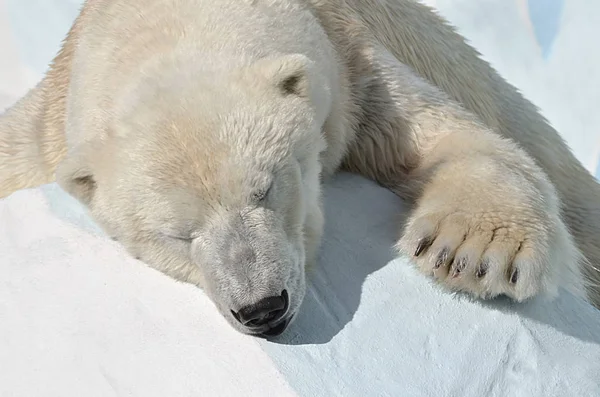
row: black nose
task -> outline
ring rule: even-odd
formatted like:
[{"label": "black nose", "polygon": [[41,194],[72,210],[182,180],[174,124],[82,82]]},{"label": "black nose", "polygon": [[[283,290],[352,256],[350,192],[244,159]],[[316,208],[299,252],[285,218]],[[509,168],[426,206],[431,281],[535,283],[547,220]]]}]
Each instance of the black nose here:
[{"label": "black nose", "polygon": [[264,298],[254,304],[246,306],[241,309],[237,312],[232,311],[233,316],[243,325],[249,327],[255,327],[262,326],[268,323],[275,322],[282,318],[288,310],[289,302],[287,291],[285,289],[280,296],[275,296]]}]

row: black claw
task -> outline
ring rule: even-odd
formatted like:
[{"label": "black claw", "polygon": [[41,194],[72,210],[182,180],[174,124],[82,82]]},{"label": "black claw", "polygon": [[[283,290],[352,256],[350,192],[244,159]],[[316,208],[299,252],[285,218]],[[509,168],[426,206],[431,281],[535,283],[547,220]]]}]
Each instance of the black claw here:
[{"label": "black claw", "polygon": [[432,242],[430,238],[428,237],[427,237],[420,240],[419,239],[418,245],[414,254],[417,257],[422,253],[430,246]]},{"label": "black claw", "polygon": [[485,260],[481,262],[477,270],[476,275],[477,278],[481,278],[487,274],[489,267],[489,262],[486,260]]},{"label": "black claw", "polygon": [[434,269],[438,269],[439,268],[447,262],[449,253],[449,249],[448,248],[444,248],[439,254],[434,265]]},{"label": "black claw", "polygon": [[452,266],[453,268],[452,277],[456,277],[465,269],[467,260],[464,256],[457,261],[455,260]]},{"label": "black claw", "polygon": [[510,282],[515,285],[518,280],[519,273],[518,268],[514,268],[513,272],[512,273],[510,278]]}]

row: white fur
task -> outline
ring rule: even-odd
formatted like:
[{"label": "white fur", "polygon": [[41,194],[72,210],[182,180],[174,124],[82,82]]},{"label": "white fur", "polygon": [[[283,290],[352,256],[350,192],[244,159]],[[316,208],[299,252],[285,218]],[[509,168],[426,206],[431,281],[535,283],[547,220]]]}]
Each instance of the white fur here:
[{"label": "white fur", "polygon": [[290,296],[289,318],[298,310],[304,295],[304,265],[314,261],[323,229],[320,182],[341,168],[372,178],[415,204],[397,246],[403,254],[414,256],[417,267],[450,289],[462,290],[483,298],[504,294],[520,301],[542,293],[554,294],[559,286],[567,287],[600,305],[597,236],[600,231],[600,187],[571,154],[558,135],[531,105],[429,8],[411,0],[368,1],[349,0],[88,0],[46,77],[33,91],[0,119],[0,194],[53,180],[54,171],[61,186],[87,205],[100,224],[138,257],[172,277],[202,286],[232,325],[244,332],[257,333],[240,325],[230,313],[286,289]]}]

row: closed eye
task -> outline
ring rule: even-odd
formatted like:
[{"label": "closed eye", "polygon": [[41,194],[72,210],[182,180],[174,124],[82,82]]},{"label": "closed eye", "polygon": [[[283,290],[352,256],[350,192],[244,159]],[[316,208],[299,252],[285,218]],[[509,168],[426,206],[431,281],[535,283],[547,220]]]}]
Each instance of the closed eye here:
[{"label": "closed eye", "polygon": [[170,230],[166,229],[168,230],[162,230],[159,232],[161,236],[165,237],[169,239],[181,241],[191,243],[197,236],[193,233],[182,233],[178,231]]},{"label": "closed eye", "polygon": [[166,238],[172,240],[190,243],[194,240],[194,237],[190,236],[180,235],[176,235],[168,233],[160,233],[163,238]]},{"label": "closed eye", "polygon": [[194,239],[194,238],[190,236],[191,237],[177,236],[169,236],[170,238],[181,241],[185,242],[189,242],[191,243]]}]

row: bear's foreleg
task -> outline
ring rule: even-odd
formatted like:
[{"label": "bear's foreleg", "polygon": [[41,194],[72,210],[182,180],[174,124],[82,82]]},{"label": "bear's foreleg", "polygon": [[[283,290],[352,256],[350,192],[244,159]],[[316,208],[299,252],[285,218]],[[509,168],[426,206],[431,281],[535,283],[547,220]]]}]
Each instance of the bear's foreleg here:
[{"label": "bear's foreleg", "polygon": [[555,293],[559,284],[584,295],[579,268],[581,256],[560,216],[560,203],[553,185],[528,154],[514,142],[497,134],[437,88],[423,79],[381,47],[375,46],[369,55],[372,65],[373,77],[369,84],[361,128],[344,162],[344,167],[376,180],[400,195],[410,199],[414,205],[397,246],[399,251],[413,258],[419,270],[453,290],[465,291],[478,297],[486,298],[504,294],[520,302],[542,292]]}]

